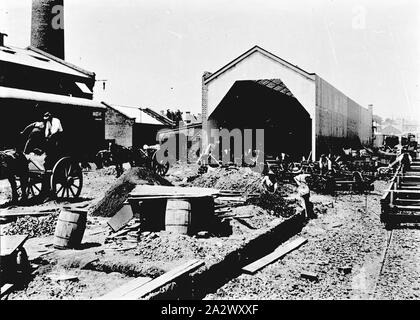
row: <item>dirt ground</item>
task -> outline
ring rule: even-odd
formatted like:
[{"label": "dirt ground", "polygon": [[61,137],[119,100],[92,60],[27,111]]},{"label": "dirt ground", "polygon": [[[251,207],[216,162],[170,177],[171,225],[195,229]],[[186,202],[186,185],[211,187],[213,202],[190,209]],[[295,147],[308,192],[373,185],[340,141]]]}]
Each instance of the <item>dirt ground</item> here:
[{"label": "dirt ground", "polygon": [[[146,276],[154,278],[192,259],[202,259],[207,266],[220,261],[229,253],[238,248],[250,239],[270,228],[273,223],[281,223],[281,218],[262,208],[252,204],[244,204],[223,213],[231,216],[220,220],[229,226],[227,234],[220,236],[208,235],[203,238],[196,236],[179,235],[164,231],[156,232],[144,232],[136,227],[126,234],[116,238],[110,238],[111,230],[107,224],[109,218],[89,216],[81,250],[57,250],[52,247],[55,225],[60,209],[66,206],[88,205],[102,196],[115,179],[112,168],[108,168],[84,173],[84,184],[80,202],[73,203],[52,201],[23,209],[28,210],[41,210],[47,208],[55,208],[55,212],[47,217],[33,218],[28,217],[20,218],[15,222],[1,226],[1,234],[15,234],[28,233],[32,237],[25,243],[25,248],[36,270],[34,271],[33,278],[27,286],[9,295],[9,299],[89,299],[99,297],[135,277]],[[75,275],[78,279],[58,281],[49,278],[57,275]],[[168,176],[168,180],[174,182],[173,173],[186,166],[172,168]],[[255,177],[254,185],[241,182],[244,187],[258,188],[259,182]],[[7,210],[11,212],[22,210],[22,206]],[[135,226],[138,219],[133,219],[128,226]],[[224,186],[228,189],[233,189],[225,180]],[[231,179],[230,184],[236,184],[240,182]],[[244,218],[239,219],[231,218],[237,215]],[[225,176],[225,172],[221,171],[219,177]],[[242,179],[242,175],[235,173],[236,177]],[[7,193],[7,188],[4,188],[3,195]],[[193,185],[203,185],[197,182]],[[294,201],[290,201],[292,207]],[[254,174],[246,171],[250,175]]]},{"label": "dirt ground", "polygon": [[[318,218],[310,221],[296,237],[301,236],[309,240],[306,244],[253,275],[244,274],[230,281],[214,293],[208,295],[205,299],[376,299],[411,299],[416,300],[420,298],[420,229],[402,229],[393,231],[393,238],[385,257],[385,250],[389,232],[385,230],[379,219],[381,190],[385,188],[385,182],[375,182],[375,190],[367,196],[341,193],[336,196],[313,195],[311,199],[315,202],[332,203],[324,213],[319,213]],[[317,274],[318,280],[309,280],[301,277],[301,272],[311,272]]]},{"label": "dirt ground", "polygon": [[[145,232],[135,227],[138,220],[134,218],[127,227],[134,226],[125,235],[110,239],[111,231],[107,223],[109,218],[89,216],[81,250],[57,250],[52,247],[55,224],[59,211],[65,206],[87,206],[101,197],[116,178],[112,168],[84,172],[84,185],[80,200],[74,203],[50,201],[36,206],[11,208],[7,211],[37,210],[54,207],[55,212],[47,217],[37,218],[22,218],[13,223],[0,226],[1,234],[29,233],[31,237],[24,245],[34,268],[33,277],[27,285],[9,295],[8,299],[90,299],[98,297],[139,276],[156,277],[191,259],[202,259],[208,265],[222,260],[227,254],[287,216],[287,211],[273,212],[283,205],[295,206],[293,199],[283,199],[295,191],[295,186],[287,184],[282,187],[282,198],[272,198],[280,204],[271,210],[256,203],[247,202],[228,211],[226,215],[247,217],[242,219],[225,218],[231,228],[231,233],[224,236],[210,236],[202,238],[196,236],[176,235],[165,231],[155,232]],[[420,229],[406,229],[394,230],[389,250],[385,250],[389,234],[379,221],[380,206],[379,201],[386,182],[377,181],[373,192],[367,195],[358,195],[340,191],[336,196],[312,194],[311,199],[314,203],[318,218],[308,222],[299,235],[309,240],[306,244],[253,275],[243,274],[229,281],[215,292],[207,294],[206,299],[420,299]],[[175,185],[214,187],[229,190],[238,190],[248,194],[260,192],[259,177],[248,169],[211,171],[203,175],[198,175],[198,166],[174,165],[166,178]],[[8,186],[1,180],[0,191],[0,203],[7,200]],[[301,273],[306,271],[315,272],[319,281],[313,281],[302,278]],[[53,278],[62,275],[76,276],[74,280],[58,280]]]}]

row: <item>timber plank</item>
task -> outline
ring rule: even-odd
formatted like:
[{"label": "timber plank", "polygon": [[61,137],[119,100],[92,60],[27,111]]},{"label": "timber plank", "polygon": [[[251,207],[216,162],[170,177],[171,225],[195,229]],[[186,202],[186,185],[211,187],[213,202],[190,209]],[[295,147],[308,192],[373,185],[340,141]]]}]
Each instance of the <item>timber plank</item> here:
[{"label": "timber plank", "polygon": [[7,294],[13,290],[14,284],[6,283],[7,284],[3,284],[0,290],[0,298]]},{"label": "timber plank", "polygon": [[176,196],[183,197],[181,196],[189,197],[200,196],[198,197],[205,196],[209,196],[214,195],[219,193],[218,189],[205,188],[195,187],[177,187],[173,186],[143,185],[137,185],[130,193],[131,197],[158,196],[162,197],[171,196]]},{"label": "timber plank", "polygon": [[307,242],[307,239],[300,237],[294,240],[289,241],[276,249],[271,253],[260,259],[242,268],[243,272],[251,274],[254,274],[261,269],[267,265],[279,259],[284,256],[288,253],[296,249],[302,245]]},{"label": "timber plank", "polygon": [[120,230],[123,227],[132,219],[134,215],[130,204],[128,203],[124,203],[122,207],[107,223],[115,233],[116,231]]},{"label": "timber plank", "polygon": [[399,205],[395,205],[394,207],[400,210],[415,211],[419,211],[420,213],[420,206],[407,206]]},{"label": "timber plank", "polygon": [[133,290],[126,294],[121,298],[124,300],[137,300],[154,291],[177,278],[183,275],[193,271],[204,265],[204,262],[200,260],[193,260],[186,263],[166,273],[161,276],[150,281],[136,289]]},{"label": "timber plank", "polygon": [[129,293],[130,292],[152,280],[150,277],[137,277],[139,278],[134,279],[110,292],[96,299],[97,300],[117,300],[122,298],[123,299],[125,294]]},{"label": "timber plank", "polygon": [[420,190],[414,190],[400,189],[396,190],[390,189],[386,190],[383,191],[385,192],[390,192],[399,193],[416,194],[420,194]]}]

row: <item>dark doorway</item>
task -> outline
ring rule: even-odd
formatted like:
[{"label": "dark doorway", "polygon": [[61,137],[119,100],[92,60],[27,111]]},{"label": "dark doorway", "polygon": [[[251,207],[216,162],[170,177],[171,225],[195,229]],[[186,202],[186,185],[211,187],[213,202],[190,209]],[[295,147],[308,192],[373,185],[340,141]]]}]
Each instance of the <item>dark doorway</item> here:
[{"label": "dark doorway", "polygon": [[[305,109],[283,84],[279,79],[275,82],[275,80],[241,81],[236,81],[212,114],[208,119],[216,121],[218,128],[224,128],[231,130],[237,128],[242,129],[264,129],[264,150],[266,155],[271,155],[276,156],[283,152],[292,156],[292,158],[300,160],[302,156],[308,157],[311,150],[311,120],[309,114]],[[273,88],[272,83],[278,83],[277,87]]]}]

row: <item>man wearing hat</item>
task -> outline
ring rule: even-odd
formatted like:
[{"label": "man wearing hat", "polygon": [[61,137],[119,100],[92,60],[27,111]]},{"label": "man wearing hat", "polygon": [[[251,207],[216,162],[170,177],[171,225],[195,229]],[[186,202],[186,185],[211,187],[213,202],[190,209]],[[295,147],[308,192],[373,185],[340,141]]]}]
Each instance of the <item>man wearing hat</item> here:
[{"label": "man wearing hat", "polygon": [[48,169],[52,168],[58,154],[58,150],[60,143],[61,134],[63,130],[61,123],[59,119],[52,116],[50,112],[46,112],[44,115],[45,129],[46,148],[46,152],[45,167]]}]

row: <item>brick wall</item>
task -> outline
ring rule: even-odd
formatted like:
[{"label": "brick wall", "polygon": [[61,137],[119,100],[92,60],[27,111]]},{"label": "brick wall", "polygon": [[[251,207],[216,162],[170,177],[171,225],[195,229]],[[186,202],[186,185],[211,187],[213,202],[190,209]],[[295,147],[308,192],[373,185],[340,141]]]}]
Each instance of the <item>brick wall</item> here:
[{"label": "brick wall", "polygon": [[108,107],[105,114],[105,139],[114,139],[117,144],[127,147],[131,147],[133,144],[133,133],[134,119],[129,118],[112,108]]}]

